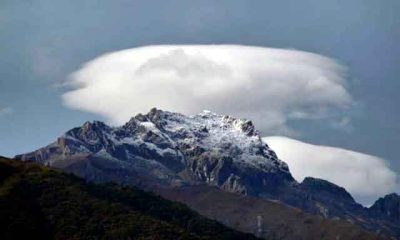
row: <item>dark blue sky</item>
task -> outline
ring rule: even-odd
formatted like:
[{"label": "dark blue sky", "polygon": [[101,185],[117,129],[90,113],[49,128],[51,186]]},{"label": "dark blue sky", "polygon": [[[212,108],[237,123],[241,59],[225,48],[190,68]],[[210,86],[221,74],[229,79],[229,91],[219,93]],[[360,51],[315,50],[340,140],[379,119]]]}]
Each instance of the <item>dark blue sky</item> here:
[{"label": "dark blue sky", "polygon": [[400,0],[376,1],[358,0],[350,1],[158,1],[60,1],[49,0],[25,1],[3,0],[0,5],[0,108],[7,108],[0,112],[0,155],[10,156],[35,149],[49,143],[65,131],[88,120],[102,119],[97,116],[68,109],[62,105],[60,97],[64,90],[60,85],[68,74],[78,69],[81,64],[103,53],[150,44],[217,43],[241,44],[295,49],[313,52],[333,58],[349,68],[350,92],[358,104],[348,113],[351,118],[352,128],[345,131],[327,127],[322,120],[294,122],[290,125],[301,133],[300,139],[308,142],[341,147],[382,157],[388,160],[396,171],[400,173],[400,108],[396,105],[400,104],[400,70],[399,66],[400,60]]}]

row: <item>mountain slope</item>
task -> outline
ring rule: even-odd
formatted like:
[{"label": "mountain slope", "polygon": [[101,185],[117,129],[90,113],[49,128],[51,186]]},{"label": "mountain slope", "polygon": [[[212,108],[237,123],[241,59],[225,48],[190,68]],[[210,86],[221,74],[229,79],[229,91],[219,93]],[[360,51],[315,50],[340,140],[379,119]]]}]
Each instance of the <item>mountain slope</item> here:
[{"label": "mountain slope", "polygon": [[301,183],[296,182],[288,168],[262,140],[251,121],[220,115],[206,111],[196,115],[188,116],[156,109],[152,109],[149,113],[137,115],[124,125],[119,127],[111,127],[101,122],[86,123],[67,132],[53,143],[33,152],[16,156],[17,159],[33,161],[74,173],[90,181],[101,182],[111,181],[128,185],[134,185],[146,189],[161,187],[169,188],[195,186],[204,184],[232,193],[255,197],[266,200],[274,200],[326,218],[339,218],[359,225],[370,231],[380,231],[386,234],[400,237],[400,229],[397,224],[385,217],[378,219],[371,215],[369,210],[357,203],[345,189],[321,179],[307,178]]},{"label": "mountain slope", "polygon": [[19,163],[15,161],[0,158],[0,239],[119,239],[255,239],[255,237],[229,229],[218,223],[200,216],[183,205],[165,200],[156,196],[136,189],[111,185],[96,185],[84,182],[76,177],[32,164]]},{"label": "mountain slope", "polygon": [[334,219],[329,219],[319,216],[307,213],[297,208],[290,207],[279,202],[264,200],[258,198],[230,193],[222,191],[217,188],[204,185],[184,187],[169,189],[153,189],[154,191],[171,200],[183,202],[201,214],[210,218],[214,219],[240,231],[252,233],[260,237],[271,240],[277,239],[284,240],[308,240],[365,239],[388,239],[384,236],[379,237],[375,234],[364,230],[362,228],[344,220]]},{"label": "mountain slope", "polygon": [[[110,184],[104,185],[89,184],[71,175],[62,173],[34,164],[21,162],[0,158],[0,239],[32,238],[45,239],[84,239],[96,237],[110,239],[123,239],[129,236],[138,239],[253,239],[253,237],[230,230],[215,222],[203,218],[179,204],[173,203],[142,191]],[[375,235],[365,231],[349,222],[337,220],[333,221],[305,213],[298,209],[291,208],[278,203],[243,196],[222,191],[217,188],[204,185],[193,187],[161,188],[151,189],[172,200],[185,203],[205,216],[222,222],[241,231],[255,234],[266,239],[296,240],[325,239],[380,239]],[[259,227],[257,221],[260,216],[261,220]]]}]

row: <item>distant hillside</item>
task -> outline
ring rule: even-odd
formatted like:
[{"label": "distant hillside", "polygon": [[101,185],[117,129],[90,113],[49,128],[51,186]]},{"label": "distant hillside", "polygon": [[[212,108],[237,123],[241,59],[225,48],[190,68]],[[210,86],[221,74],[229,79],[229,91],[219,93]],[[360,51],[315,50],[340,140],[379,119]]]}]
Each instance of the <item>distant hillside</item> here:
[{"label": "distant hillside", "polygon": [[172,189],[154,189],[154,191],[159,193],[168,199],[184,203],[204,216],[214,219],[224,224],[240,231],[253,233],[258,236],[270,240],[345,240],[349,240],[396,239],[385,236],[377,236],[376,234],[366,231],[360,227],[345,220],[337,219],[327,219],[321,216],[307,213],[300,209],[291,207],[278,202],[263,200],[258,198],[246,196],[226,192],[213,187],[204,185],[193,187],[183,187]]},{"label": "distant hillside", "polygon": [[30,163],[24,163],[11,160],[0,157],[0,239],[140,239],[256,239],[251,235],[238,232],[230,229],[212,220],[208,220],[179,203],[172,202],[131,187],[121,187],[117,185],[98,185],[87,183],[83,180],[72,175],[63,173]]}]

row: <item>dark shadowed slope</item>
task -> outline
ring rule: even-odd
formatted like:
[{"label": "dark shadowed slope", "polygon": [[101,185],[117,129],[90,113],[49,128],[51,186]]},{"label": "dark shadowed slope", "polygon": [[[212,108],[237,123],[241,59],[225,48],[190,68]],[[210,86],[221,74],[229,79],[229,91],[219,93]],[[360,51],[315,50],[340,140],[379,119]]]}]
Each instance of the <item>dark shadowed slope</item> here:
[{"label": "dark shadowed slope", "polygon": [[96,185],[87,183],[83,180],[74,176],[29,163],[22,163],[0,157],[0,239],[256,239],[252,235],[236,232],[212,220],[206,219],[179,203],[172,202],[130,187],[121,187],[117,185]]},{"label": "dark shadowed slope", "polygon": [[372,233],[365,231],[362,228],[347,221],[338,219],[328,219],[320,216],[307,213],[300,209],[291,207],[278,202],[263,200],[258,198],[229,193],[210,186],[203,185],[194,187],[184,187],[172,189],[154,189],[154,191],[171,200],[183,202],[201,214],[241,231],[249,232],[266,239],[293,240],[291,239],[304,240],[369,239],[390,239],[384,236],[379,237]]},{"label": "dark shadowed slope", "polygon": [[395,193],[391,193],[393,194],[389,194],[382,198],[379,198],[370,208],[371,213],[376,216],[379,217],[383,217],[391,219],[393,221],[398,222],[400,218],[400,196]]}]

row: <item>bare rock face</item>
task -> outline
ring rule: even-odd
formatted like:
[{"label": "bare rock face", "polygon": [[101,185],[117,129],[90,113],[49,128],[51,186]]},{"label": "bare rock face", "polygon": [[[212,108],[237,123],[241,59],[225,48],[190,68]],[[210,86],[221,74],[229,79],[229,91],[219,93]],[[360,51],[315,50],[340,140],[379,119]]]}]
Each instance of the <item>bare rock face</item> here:
[{"label": "bare rock face", "polygon": [[369,209],[371,214],[375,216],[381,217],[388,218],[400,224],[400,196],[395,193],[391,193],[393,194],[389,194],[382,198],[379,198]]},{"label": "bare rock face", "polygon": [[[370,218],[371,213],[356,202],[345,189],[320,179],[307,178],[301,183],[296,182],[292,176],[286,163],[278,159],[277,155],[261,139],[258,132],[251,121],[217,114],[207,111],[191,116],[154,109],[146,114],[138,114],[121,127],[111,127],[101,122],[86,122],[82,126],[70,130],[49,145],[33,152],[14,157],[26,161],[33,161],[74,173],[88,180],[97,182],[114,181],[122,184],[133,185],[149,189],[156,187],[177,187],[203,185],[213,186],[227,192],[267,199],[281,202],[327,218],[339,218],[357,223],[371,230],[379,229],[381,224]],[[397,209],[391,205],[384,203],[384,207],[375,207],[375,212]],[[396,217],[398,213],[393,213],[389,217]],[[400,229],[397,230],[400,237]]]},{"label": "bare rock face", "polygon": [[334,217],[339,216],[348,220],[352,221],[356,221],[358,217],[362,216],[365,217],[366,213],[362,205],[358,204],[348,192],[343,188],[325,180],[311,177],[306,177],[300,185],[301,190],[306,193],[307,199],[303,204],[304,208],[309,208],[310,212],[317,210],[316,214],[317,213],[326,217]]}]

